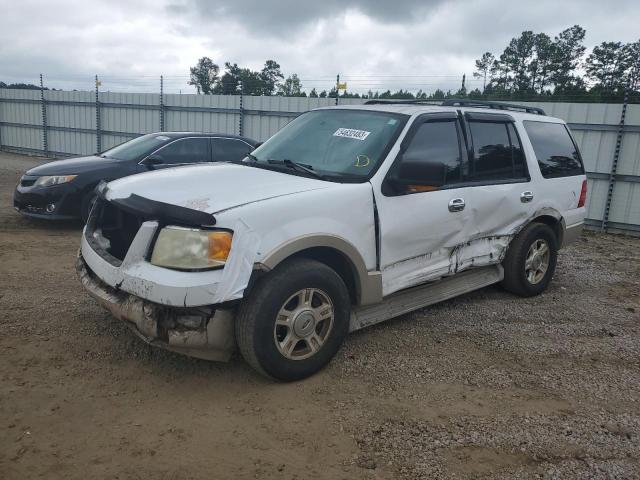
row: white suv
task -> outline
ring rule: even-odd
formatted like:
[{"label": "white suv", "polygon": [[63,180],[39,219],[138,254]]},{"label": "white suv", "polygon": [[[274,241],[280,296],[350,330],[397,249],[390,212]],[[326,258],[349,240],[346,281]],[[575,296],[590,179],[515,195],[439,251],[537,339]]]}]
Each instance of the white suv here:
[{"label": "white suv", "polygon": [[226,361],[237,346],[245,359],[260,372],[278,380],[298,380],[319,371],[335,355],[347,333],[496,282],[517,295],[530,296],[543,292],[553,277],[558,249],[580,235],[585,215],[586,182],[581,157],[565,123],[535,108],[486,102],[450,101],[442,105],[371,102],[363,106],[323,108],[302,114],[240,162],[190,166],[141,174],[98,186],[99,197],[83,234],[78,270],[85,288],[107,308],[149,343],[196,357]]}]

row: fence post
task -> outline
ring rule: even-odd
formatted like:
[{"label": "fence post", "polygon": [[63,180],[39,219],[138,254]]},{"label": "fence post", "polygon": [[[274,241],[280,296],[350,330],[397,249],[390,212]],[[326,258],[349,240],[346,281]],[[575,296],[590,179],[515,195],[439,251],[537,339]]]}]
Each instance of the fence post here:
[{"label": "fence post", "polygon": [[161,74],[160,79],[160,130],[162,133],[165,129],[165,110],[164,106],[163,89],[163,77]]},{"label": "fence post", "polygon": [[238,86],[240,92],[239,105],[239,127],[238,131],[240,136],[244,136],[244,120],[243,97],[243,84],[242,80],[240,80]]},{"label": "fence post", "polygon": [[613,159],[608,181],[608,188],[604,212],[601,227],[601,232],[606,232],[607,228],[613,193],[616,179],[617,167],[620,156],[622,142],[624,134],[625,119],[626,115],[630,85],[628,85],[625,89],[623,102],[619,124],[618,125],[616,141]]},{"label": "fence post", "polygon": [[340,76],[338,73],[336,81],[336,94],[335,105],[338,105],[339,103],[339,88],[340,80]]},{"label": "fence post", "polygon": [[41,106],[42,128],[42,136],[43,150],[46,157],[49,157],[48,138],[48,127],[47,116],[46,101],[44,95],[43,76],[44,75],[40,74],[40,94]]},{"label": "fence post", "polygon": [[96,152],[99,153],[102,151],[101,124],[100,108],[99,95],[99,87],[100,83],[96,74],[95,79],[95,99],[96,121]]}]

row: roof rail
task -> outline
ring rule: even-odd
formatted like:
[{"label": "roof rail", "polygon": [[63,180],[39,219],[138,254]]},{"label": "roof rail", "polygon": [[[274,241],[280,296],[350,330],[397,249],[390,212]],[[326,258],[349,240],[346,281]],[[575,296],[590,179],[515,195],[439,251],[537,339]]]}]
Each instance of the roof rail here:
[{"label": "roof rail", "polygon": [[473,107],[488,108],[492,109],[507,110],[523,111],[527,113],[531,113],[546,116],[545,112],[542,108],[523,105],[514,104],[491,101],[487,101],[467,99],[447,99],[440,104],[443,106],[450,106]]},{"label": "roof rail", "polygon": [[440,101],[436,100],[411,99],[375,99],[373,100],[367,100],[363,105],[396,104],[413,104],[440,105]]}]

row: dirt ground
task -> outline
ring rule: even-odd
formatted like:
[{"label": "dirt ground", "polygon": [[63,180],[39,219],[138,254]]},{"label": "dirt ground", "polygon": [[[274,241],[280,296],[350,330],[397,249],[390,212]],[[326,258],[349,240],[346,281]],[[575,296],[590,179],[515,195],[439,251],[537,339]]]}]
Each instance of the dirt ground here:
[{"label": "dirt ground", "polygon": [[228,364],[209,363],[150,348],[95,304],[82,290],[74,270],[74,257],[80,240],[79,224],[50,224],[24,219],[13,210],[11,195],[21,171],[38,161],[4,154],[0,155],[0,477],[4,479],[48,478],[189,479],[267,478],[292,479],[491,478],[640,478],[640,239],[590,233],[560,255],[556,277],[547,293],[532,299],[515,298],[494,286],[351,335],[331,365],[317,376],[294,384],[275,384],[257,375],[237,356]]}]

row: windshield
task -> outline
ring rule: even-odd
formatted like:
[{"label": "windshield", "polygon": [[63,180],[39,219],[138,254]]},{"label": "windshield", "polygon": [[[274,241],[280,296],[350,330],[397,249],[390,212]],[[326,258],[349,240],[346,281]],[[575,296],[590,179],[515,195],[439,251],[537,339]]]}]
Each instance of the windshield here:
[{"label": "windshield", "polygon": [[170,137],[156,134],[147,134],[149,135],[144,135],[119,145],[102,153],[101,156],[108,158],[112,158],[120,160],[133,160],[149,154],[170,140]]},{"label": "windshield", "polygon": [[358,179],[366,179],[382,160],[406,123],[408,116],[399,114],[362,110],[328,109],[308,112],[295,119],[253,152],[251,158],[262,164],[289,164],[293,162],[312,169],[317,173],[325,176],[354,177]]}]

